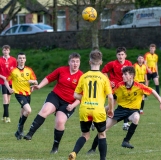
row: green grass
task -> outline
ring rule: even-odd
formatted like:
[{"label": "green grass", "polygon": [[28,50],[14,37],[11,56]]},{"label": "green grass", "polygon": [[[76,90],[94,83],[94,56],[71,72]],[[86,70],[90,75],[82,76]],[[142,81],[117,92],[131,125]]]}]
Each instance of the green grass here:
[{"label": "green grass", "polygon": [[[53,114],[48,117],[45,122],[37,131],[33,137],[32,141],[28,141],[24,140],[17,141],[14,135],[17,128],[17,122],[18,124],[20,106],[12,94],[10,106],[10,110],[11,124],[6,124],[0,121],[0,160],[54,160],[67,160],[68,155],[72,150],[78,137],[81,135],[79,124],[78,111],[78,107],[74,114],[69,120],[66,125],[66,129],[60,145],[59,152],[53,156],[49,154],[52,147],[53,141],[54,120],[55,116]],[[160,124],[161,118],[161,112],[159,109],[159,104],[153,96],[149,96],[145,103],[144,115],[141,115],[140,123],[131,141],[135,148],[133,149],[126,149],[121,147],[122,140],[125,136],[126,132],[122,130],[122,122],[119,123],[111,128],[107,133],[108,151],[107,160],[137,160],[160,160],[161,154],[161,129]],[[51,87],[46,87],[32,93],[32,99],[31,104],[32,108],[32,112],[25,124],[24,130],[25,134],[26,134],[31,124],[38,112],[40,110],[47,95],[52,89]],[[97,149],[96,154],[90,155],[86,155],[86,153],[90,147],[93,139],[96,135],[96,131],[91,131],[91,136],[90,140],[86,143],[84,147],[77,156],[77,160],[99,160],[99,153]],[[0,101],[2,105],[2,96],[0,96]],[[2,115],[2,106],[0,114]]]}]

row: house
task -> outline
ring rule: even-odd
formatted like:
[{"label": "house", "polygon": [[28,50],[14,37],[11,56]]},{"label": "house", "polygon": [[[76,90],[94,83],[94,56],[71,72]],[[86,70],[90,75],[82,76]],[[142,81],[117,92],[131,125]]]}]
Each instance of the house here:
[{"label": "house", "polygon": [[[16,7],[22,8],[21,9],[21,11],[16,15],[14,19],[12,19],[7,27],[9,27],[15,24],[24,23],[43,23],[48,24],[52,26],[56,21],[57,25],[57,30],[60,31],[80,30],[84,28],[88,24],[84,22],[81,16],[81,13],[84,8],[84,4],[80,4],[80,2],[75,0],[75,4],[79,3],[78,5],[73,5],[64,0],[56,0],[58,1],[50,0],[24,0],[24,2],[22,5],[22,1],[17,1]],[[104,9],[100,15],[100,18],[99,23],[100,29],[104,29],[106,26],[117,23],[118,19],[119,21],[125,13],[132,9],[134,9],[134,3],[120,3],[119,5],[119,0],[111,0],[111,4],[110,2]],[[0,23],[2,24],[7,15],[10,8],[10,7],[15,0],[3,0],[0,4]],[[57,10],[56,15],[57,19],[55,21],[54,10]],[[78,24],[78,20],[79,22],[79,27]]]}]

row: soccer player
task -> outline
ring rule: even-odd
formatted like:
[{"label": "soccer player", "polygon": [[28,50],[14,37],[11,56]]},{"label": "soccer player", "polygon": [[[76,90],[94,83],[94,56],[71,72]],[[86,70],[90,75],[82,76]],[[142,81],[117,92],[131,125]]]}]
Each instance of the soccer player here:
[{"label": "soccer player", "polygon": [[[3,55],[4,56],[0,57],[0,75],[7,77],[9,76],[10,72],[13,68],[17,66],[17,62],[15,57],[10,56],[10,47],[9,45],[5,45],[2,47],[2,51]],[[4,112],[3,113],[2,121],[6,123],[10,123],[11,121],[10,117],[9,116],[9,106],[11,95],[4,84],[4,81],[1,77],[0,80],[0,84],[2,87],[3,103]],[[12,83],[10,80],[9,82],[10,88],[12,84]]]},{"label": "soccer player", "polygon": [[153,79],[156,89],[156,91],[159,95],[160,93],[159,84],[159,80],[158,65],[158,55],[155,53],[156,49],[156,45],[154,44],[150,44],[150,45],[149,49],[151,50],[144,55],[145,60],[145,64],[147,68],[147,86],[149,85],[149,81],[152,79]]},{"label": "soccer player", "polygon": [[49,93],[43,106],[37,115],[32,124],[29,131],[25,137],[23,138],[30,141],[36,131],[44,122],[48,115],[55,113],[56,116],[55,121],[54,137],[54,141],[52,149],[50,153],[57,153],[60,142],[64,133],[65,127],[65,125],[67,121],[71,116],[74,112],[76,106],[80,104],[80,101],[75,99],[73,96],[75,88],[76,88],[78,81],[80,77],[83,73],[79,70],[80,64],[80,55],[77,53],[72,53],[69,57],[69,58],[68,62],[69,66],[63,66],[56,69],[51,73],[44,78],[39,85],[37,85],[33,86],[33,90],[38,89],[40,89],[50,83],[54,81],[57,81],[57,83],[51,92]]},{"label": "soccer player", "polygon": [[[143,55],[139,55],[137,59],[137,63],[134,64],[135,73],[135,77],[134,80],[140,83],[147,84],[147,74],[146,65],[144,63],[144,57]],[[143,114],[144,102],[144,95],[141,103],[140,114]]]},{"label": "soccer player", "polygon": [[[108,63],[103,67],[102,71],[107,77],[109,74],[109,78],[111,83],[112,88],[114,88],[119,82],[123,81],[122,74],[122,69],[127,66],[132,66],[132,63],[128,60],[126,60],[127,55],[126,52],[126,48],[124,47],[118,47],[116,51],[116,54],[117,60],[112,61]],[[123,126],[123,130],[128,130],[129,126],[127,118],[126,120],[125,118]],[[114,106],[116,104],[116,100],[115,102]],[[116,99],[116,97],[113,98]]]},{"label": "soccer player", "polygon": [[[15,96],[17,100],[20,104],[21,106],[19,123],[17,133],[16,131],[15,135],[18,141],[19,140],[23,137],[23,130],[24,124],[26,121],[28,117],[31,112],[30,101],[30,95],[31,93],[30,88],[30,84],[38,84],[36,78],[36,77],[32,69],[26,66],[25,65],[26,59],[26,55],[23,53],[19,53],[17,57],[18,66],[17,67],[12,69],[8,77],[7,76],[7,81],[5,81],[5,84],[10,93],[15,93]],[[8,81],[13,80],[12,81],[12,85],[13,89],[11,88],[10,87]]]},{"label": "soccer player", "polygon": [[90,127],[92,123],[93,122],[98,132],[98,143],[100,155],[100,160],[105,160],[107,151],[106,136],[105,132],[106,126],[106,114],[104,106],[106,98],[107,95],[108,97],[108,103],[109,105],[108,116],[113,117],[113,98],[112,91],[109,80],[108,80],[106,76],[99,71],[100,70],[100,66],[102,63],[102,54],[99,50],[95,50],[90,53],[89,61],[90,67],[91,65],[91,70],[82,75],[76,88],[74,93],[74,97],[79,100],[81,101],[80,107],[79,110],[80,123],[82,134],[82,135],[77,141],[73,150],[74,151],[69,154],[68,160],[75,160],[78,153],[84,145],[89,138],[90,136]]},{"label": "soccer player", "polygon": [[[113,90],[113,91],[117,98],[118,107],[115,109],[113,118],[107,118],[106,123],[106,131],[107,131],[114,125],[124,119],[127,118],[132,122],[124,139],[122,143],[122,147],[129,148],[134,148],[134,146],[129,143],[133,135],[134,134],[139,122],[140,116],[139,112],[143,95],[145,94],[148,95],[153,94],[155,98],[159,101],[160,105],[160,110],[161,108],[161,98],[156,91],[149,87],[142,84],[138,82],[134,81],[135,74],[135,70],[134,67],[130,66],[129,66],[122,68],[123,76],[123,82],[118,83],[114,89]],[[89,150],[93,150],[93,152],[94,152],[96,148],[92,148]]]}]

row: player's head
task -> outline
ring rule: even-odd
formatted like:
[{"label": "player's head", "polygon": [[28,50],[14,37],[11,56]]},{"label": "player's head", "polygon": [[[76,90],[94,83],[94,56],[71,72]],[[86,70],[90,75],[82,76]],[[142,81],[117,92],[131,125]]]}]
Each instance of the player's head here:
[{"label": "player's head", "polygon": [[80,65],[80,61],[81,57],[78,53],[75,52],[69,55],[68,63],[70,67],[70,71],[73,72],[77,72],[79,69]]},{"label": "player's head", "polygon": [[26,57],[25,53],[21,52],[19,53],[18,53],[17,57],[17,61],[18,65],[23,66],[24,65],[26,61]]},{"label": "player's head", "polygon": [[152,54],[155,53],[156,47],[156,45],[154,44],[150,44],[149,49],[151,54],[152,52]]},{"label": "player's head", "polygon": [[10,52],[10,46],[8,45],[3,45],[2,48],[2,52],[4,56],[8,56]]},{"label": "player's head", "polygon": [[89,59],[89,61],[91,65],[101,65],[102,63],[102,53],[98,50],[96,49],[92,51],[91,52],[89,56],[90,61]]},{"label": "player's head", "polygon": [[130,80],[133,80],[135,76],[135,70],[133,66],[126,66],[128,67],[124,67],[122,70],[123,75],[122,75],[124,83],[125,82],[126,82]]},{"label": "player's head", "polygon": [[142,55],[138,55],[137,60],[139,65],[140,64],[144,64],[144,56]]},{"label": "player's head", "polygon": [[116,56],[118,60],[120,63],[124,63],[125,60],[127,56],[126,53],[126,48],[124,47],[118,47],[116,51]]}]

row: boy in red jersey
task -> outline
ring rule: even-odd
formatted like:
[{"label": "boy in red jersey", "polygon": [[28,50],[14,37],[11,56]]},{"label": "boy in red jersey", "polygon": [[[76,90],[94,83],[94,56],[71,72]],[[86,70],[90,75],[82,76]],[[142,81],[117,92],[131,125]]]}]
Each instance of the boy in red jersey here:
[{"label": "boy in red jersey", "polygon": [[156,49],[156,45],[154,44],[150,44],[150,51],[145,54],[144,56],[145,60],[145,64],[147,68],[148,73],[147,74],[147,86],[149,85],[149,81],[152,79],[153,79],[156,89],[156,91],[159,95],[160,93],[159,85],[159,81],[158,66],[158,55],[155,53]]},{"label": "boy in red jersey", "polygon": [[[89,138],[90,136],[90,127],[93,121],[97,129],[98,133],[98,140],[100,156],[100,160],[105,160],[106,158],[107,151],[106,136],[105,129],[106,131],[106,112],[104,106],[106,99],[106,95],[108,98],[109,109],[108,112],[108,116],[113,117],[113,98],[112,91],[109,80],[106,77],[106,76],[99,71],[100,67],[102,63],[102,54],[99,50],[95,50],[90,53],[90,58],[89,62],[90,64],[91,70],[82,75],[76,88],[74,93],[74,97],[79,100],[81,100],[81,103],[79,109],[80,124],[82,133],[82,136],[78,138],[78,139],[73,150],[74,151],[69,154],[68,160],[75,160],[78,153],[84,145]],[[83,91],[83,96],[82,94]]]},{"label": "boy in red jersey", "polygon": [[[116,51],[116,54],[117,60],[112,61],[106,64],[102,70],[102,71],[107,77],[109,74],[109,78],[111,83],[112,88],[114,88],[119,82],[123,81],[122,74],[122,69],[127,66],[132,66],[132,63],[128,60],[126,60],[127,55],[126,52],[126,48],[124,47],[118,47]],[[124,122],[123,126],[123,130],[128,130],[129,127],[128,120],[125,119]],[[116,104],[116,100],[115,102],[114,106]],[[114,98],[115,100],[115,97]]]},{"label": "boy in red jersey", "polygon": [[78,81],[80,77],[83,73],[79,70],[80,62],[80,55],[77,53],[72,53],[69,57],[69,58],[68,62],[69,66],[63,66],[56,69],[51,73],[44,78],[39,85],[37,85],[33,86],[32,90],[39,89],[40,89],[46,85],[54,81],[57,81],[57,83],[54,87],[52,91],[49,93],[43,106],[34,120],[27,135],[23,138],[30,141],[36,131],[44,122],[48,115],[55,113],[56,117],[55,120],[54,139],[54,143],[52,149],[50,153],[57,153],[58,151],[59,144],[64,133],[65,127],[65,125],[68,119],[72,115],[74,111],[76,106],[80,104],[80,101],[75,99],[73,96],[75,88],[76,88]]},{"label": "boy in red jersey", "polygon": [[[5,81],[5,85],[9,91],[11,93],[15,93],[15,96],[17,100],[20,104],[21,105],[20,116],[18,127],[18,129],[15,134],[15,135],[18,141],[19,140],[23,137],[23,130],[24,124],[26,121],[28,117],[31,112],[30,101],[30,96],[31,92],[30,88],[30,84],[38,84],[36,78],[36,77],[32,69],[26,66],[25,65],[26,59],[26,55],[23,53],[19,53],[17,58],[18,66],[12,69],[8,77],[7,76],[7,81]],[[12,88],[10,88],[9,83],[7,82],[11,80],[12,80]]]},{"label": "boy in red jersey", "polygon": [[[0,75],[7,77],[9,76],[11,69],[12,69],[17,66],[17,62],[15,57],[10,56],[10,47],[9,45],[5,45],[2,47],[2,51],[3,55],[4,56],[0,57]],[[11,121],[9,117],[9,106],[11,95],[4,84],[4,81],[1,77],[0,79],[0,84],[2,87],[3,103],[4,112],[3,114],[2,121],[8,123],[12,122]],[[11,88],[12,82],[10,80],[9,84]]]},{"label": "boy in red jersey", "polygon": [[[146,65],[144,63],[144,57],[143,55],[139,55],[137,59],[137,63],[136,63],[133,65],[135,70],[135,76],[134,80],[140,83],[147,84],[147,74]],[[143,114],[144,102],[144,95],[141,103],[140,114]]]},{"label": "boy in red jersey", "polygon": [[[123,81],[117,84],[115,88],[113,89],[113,93],[116,95],[117,99],[118,107],[115,109],[113,118],[108,117],[106,121],[106,131],[107,131],[114,125],[124,119],[127,118],[132,122],[124,139],[121,146],[127,148],[134,148],[134,146],[129,143],[136,129],[139,122],[140,117],[139,110],[141,105],[142,97],[144,94],[148,95],[153,94],[155,98],[159,101],[160,105],[160,110],[161,108],[161,98],[156,91],[149,87],[145,85],[138,82],[134,81],[135,74],[135,70],[134,67],[130,66],[129,66],[122,68],[123,76]],[[97,148],[92,148],[89,150],[94,150]]]}]

